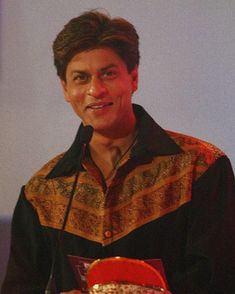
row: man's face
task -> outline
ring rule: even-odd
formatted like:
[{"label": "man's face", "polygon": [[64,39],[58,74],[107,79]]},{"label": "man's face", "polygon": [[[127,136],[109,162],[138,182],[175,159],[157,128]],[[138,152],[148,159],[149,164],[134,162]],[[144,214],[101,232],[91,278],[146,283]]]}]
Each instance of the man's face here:
[{"label": "man's face", "polygon": [[80,117],[84,125],[89,125],[93,126],[94,130],[98,132],[111,131],[117,131],[124,127],[127,128],[133,121],[133,113],[131,101],[132,93],[137,89],[138,81],[138,68],[136,67],[132,72],[128,73],[126,65],[122,59],[112,50],[108,48],[93,49],[95,50],[86,51],[76,54],[67,65],[66,74],[66,81],[61,81],[65,98],[72,106],[77,115]]}]

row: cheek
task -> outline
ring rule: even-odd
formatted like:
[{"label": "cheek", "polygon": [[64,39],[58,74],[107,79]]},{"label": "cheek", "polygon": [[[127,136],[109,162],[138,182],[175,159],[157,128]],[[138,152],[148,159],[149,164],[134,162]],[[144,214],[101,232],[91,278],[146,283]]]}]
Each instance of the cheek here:
[{"label": "cheek", "polygon": [[120,83],[117,85],[112,89],[109,91],[111,92],[115,95],[113,96],[120,97],[126,97],[131,95],[133,90],[132,87],[133,86],[129,83],[128,83],[122,82],[124,83]]},{"label": "cheek", "polygon": [[83,101],[85,99],[85,95],[78,89],[74,88],[76,89],[71,89],[68,94],[70,102],[78,103]]}]

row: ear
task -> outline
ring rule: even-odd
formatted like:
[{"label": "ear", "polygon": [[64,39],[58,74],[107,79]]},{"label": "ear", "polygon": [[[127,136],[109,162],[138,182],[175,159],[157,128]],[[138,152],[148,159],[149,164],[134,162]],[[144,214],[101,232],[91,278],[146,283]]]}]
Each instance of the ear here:
[{"label": "ear", "polygon": [[67,84],[65,80],[60,79],[60,82],[64,96],[65,100],[68,102],[70,102],[70,100],[67,88]]},{"label": "ear", "polygon": [[133,70],[132,70],[130,74],[132,79],[132,93],[134,93],[138,88],[138,66],[137,64]]}]

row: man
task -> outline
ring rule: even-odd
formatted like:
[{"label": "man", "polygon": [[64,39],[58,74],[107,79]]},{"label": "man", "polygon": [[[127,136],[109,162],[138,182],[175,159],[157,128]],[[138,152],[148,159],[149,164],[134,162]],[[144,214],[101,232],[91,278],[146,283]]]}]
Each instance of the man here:
[{"label": "man", "polygon": [[[68,260],[68,254],[97,259],[113,256],[122,256],[139,259],[160,258],[164,265],[170,289],[175,294],[211,293],[216,294],[232,293],[235,288],[235,182],[230,163],[225,154],[213,145],[191,137],[164,130],[154,122],[141,106],[132,104],[132,94],[137,90],[139,57],[138,36],[133,25],[123,19],[112,19],[108,16],[96,11],[89,11],[70,21],[58,35],[53,46],[55,64],[65,97],[82,121],[76,139],[68,151],[56,157],[39,170],[22,189],[14,214],[12,224],[12,236],[10,256],[2,293],[44,293],[50,274],[57,293],[63,292],[80,293]],[[85,126],[92,126],[93,130],[91,140],[83,138]]]}]

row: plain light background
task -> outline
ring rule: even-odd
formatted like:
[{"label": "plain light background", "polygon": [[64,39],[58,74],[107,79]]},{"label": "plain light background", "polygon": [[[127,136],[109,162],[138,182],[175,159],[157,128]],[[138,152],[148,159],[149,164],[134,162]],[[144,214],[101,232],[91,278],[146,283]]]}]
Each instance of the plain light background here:
[{"label": "plain light background", "polygon": [[[54,66],[51,45],[57,34],[70,19],[89,9],[104,8],[113,16],[122,16],[134,24],[139,34],[141,56],[139,89],[133,98],[133,102],[142,104],[146,109],[162,127],[195,136],[215,144],[227,154],[235,167],[235,136],[234,132],[235,116],[235,1],[222,0],[106,0],[0,0],[0,124],[1,128],[0,139],[0,220],[10,220],[17,200],[20,189],[37,170],[52,157],[68,148],[73,140],[80,121],[64,100]],[[2,240],[0,246],[7,249]]]}]

